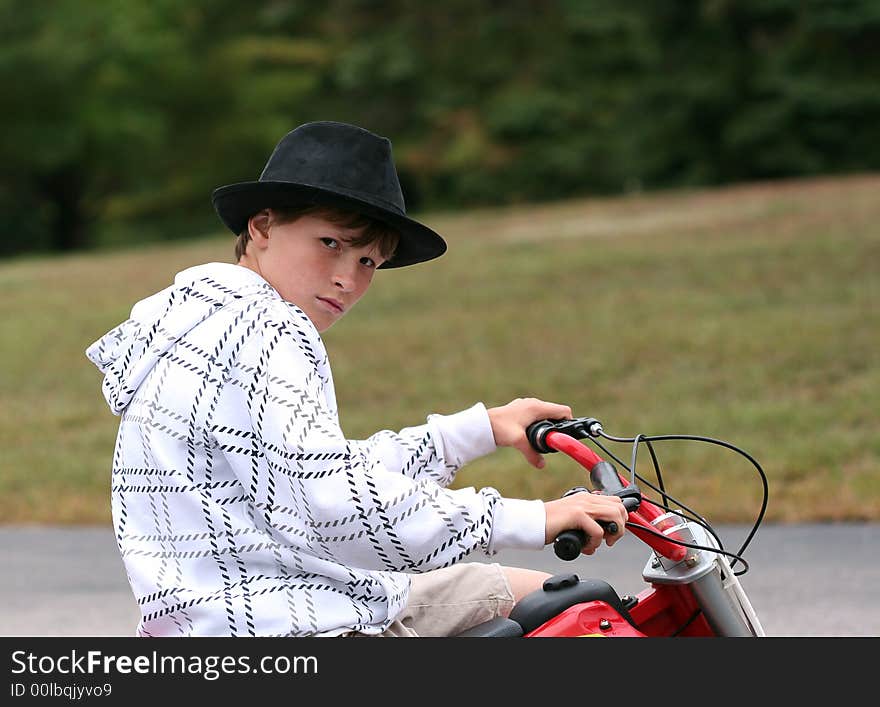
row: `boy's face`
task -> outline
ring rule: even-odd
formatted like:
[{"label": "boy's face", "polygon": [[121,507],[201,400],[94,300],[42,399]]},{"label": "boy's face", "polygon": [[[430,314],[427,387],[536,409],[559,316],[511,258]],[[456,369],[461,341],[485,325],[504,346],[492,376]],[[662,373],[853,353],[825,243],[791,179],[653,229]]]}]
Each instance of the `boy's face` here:
[{"label": "boy's face", "polygon": [[350,242],[363,229],[352,229],[336,224],[316,214],[308,214],[288,223],[275,223],[270,220],[255,238],[252,232],[252,241],[241,264],[256,271],[279,292],[282,298],[299,306],[307,315],[319,332],[323,332],[339,319],[363,296],[370,284],[376,268],[384,262],[375,243],[365,246],[354,247]]}]

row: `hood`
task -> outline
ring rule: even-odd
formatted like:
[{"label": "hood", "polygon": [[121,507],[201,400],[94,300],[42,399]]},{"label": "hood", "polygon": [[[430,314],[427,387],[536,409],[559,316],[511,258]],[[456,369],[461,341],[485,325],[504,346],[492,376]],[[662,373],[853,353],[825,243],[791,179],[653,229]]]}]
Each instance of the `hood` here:
[{"label": "hood", "polygon": [[111,411],[117,415],[121,414],[131,401],[143,381],[164,354],[174,347],[188,332],[227,304],[251,293],[268,291],[278,296],[274,289],[256,273],[242,266],[225,263],[211,263],[190,268],[177,274],[173,285],[135,304],[128,320],[118,325],[87,348],[86,355],[104,375],[102,391]]}]

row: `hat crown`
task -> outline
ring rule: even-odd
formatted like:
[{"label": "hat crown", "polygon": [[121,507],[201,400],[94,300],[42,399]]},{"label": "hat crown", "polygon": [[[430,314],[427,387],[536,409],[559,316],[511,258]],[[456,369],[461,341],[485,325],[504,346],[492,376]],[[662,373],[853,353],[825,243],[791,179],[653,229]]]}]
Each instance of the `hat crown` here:
[{"label": "hat crown", "polygon": [[286,182],[311,186],[348,194],[405,215],[405,202],[393,160],[391,141],[357,126],[331,121],[320,121],[304,124],[287,133],[278,143],[266,164],[260,177],[260,182]]}]

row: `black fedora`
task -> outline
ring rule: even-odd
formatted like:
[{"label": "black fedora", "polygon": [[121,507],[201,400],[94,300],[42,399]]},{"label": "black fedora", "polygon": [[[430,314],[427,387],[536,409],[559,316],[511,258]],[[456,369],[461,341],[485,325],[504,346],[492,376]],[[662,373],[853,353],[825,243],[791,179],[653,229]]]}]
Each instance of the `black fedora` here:
[{"label": "black fedora", "polygon": [[295,206],[313,204],[353,210],[381,221],[400,233],[400,241],[394,256],[379,267],[390,268],[406,266],[439,257],[446,251],[446,243],[440,235],[406,215],[404,199],[393,160],[390,140],[354,125],[330,121],[319,121],[304,124],[287,133],[275,147],[258,180],[222,186],[213,191],[212,203],[223,223],[237,236],[246,226],[249,218],[264,208]]}]

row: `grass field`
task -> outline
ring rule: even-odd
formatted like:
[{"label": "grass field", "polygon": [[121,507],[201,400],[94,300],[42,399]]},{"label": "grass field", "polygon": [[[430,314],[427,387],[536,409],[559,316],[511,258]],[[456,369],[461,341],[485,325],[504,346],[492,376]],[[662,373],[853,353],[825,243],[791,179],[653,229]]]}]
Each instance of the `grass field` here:
[{"label": "grass field", "polygon": [[[770,491],[767,519],[778,522],[880,520],[880,176],[865,176],[776,183],[420,216],[448,239],[449,253],[433,263],[378,273],[372,289],[352,313],[324,335],[333,365],[343,427],[351,438],[422,422],[429,412],[452,412],[481,400],[491,405],[530,395],[569,404],[577,415],[597,416],[611,435],[687,433],[721,438],[745,448],[764,466]],[[4,340],[0,373],[0,523],[109,523],[109,471],[117,424],[100,394],[100,374],[84,356],[85,347],[127,316],[133,302],[167,285],[180,269],[209,260],[231,261],[232,239],[219,231],[208,239],[122,251],[0,262],[0,308]],[[762,488],[756,471],[746,460],[721,447],[670,442],[656,444],[668,492],[715,522],[749,522],[757,512]],[[584,481],[578,466],[557,454],[541,472],[526,465],[515,451],[504,449],[461,470],[455,486],[494,486],[507,496],[551,498]],[[642,447],[637,471],[651,477],[650,456]],[[619,444],[611,449],[628,462],[631,447]]]}]

